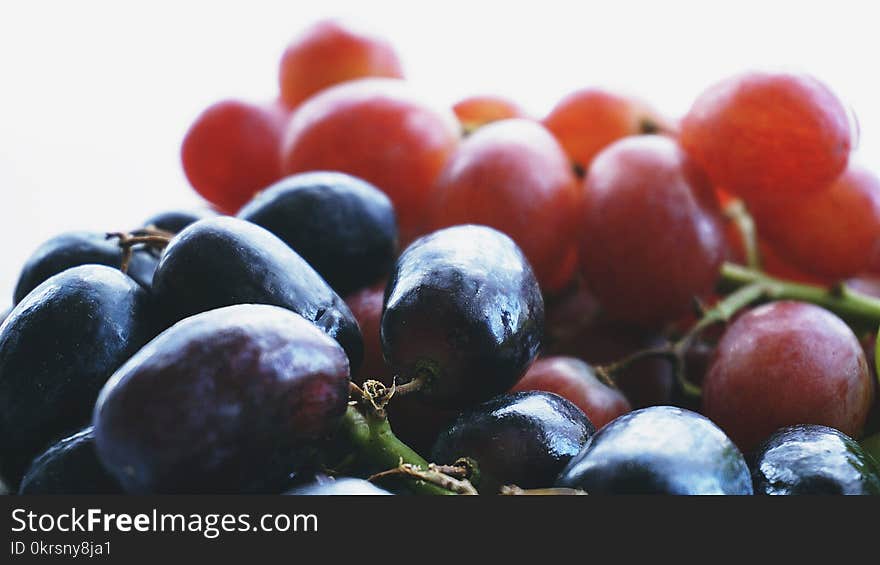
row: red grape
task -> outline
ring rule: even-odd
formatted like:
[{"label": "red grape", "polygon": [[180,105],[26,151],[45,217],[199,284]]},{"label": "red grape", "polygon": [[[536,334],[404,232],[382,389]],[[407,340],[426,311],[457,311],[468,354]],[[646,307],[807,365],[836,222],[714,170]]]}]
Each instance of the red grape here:
[{"label": "red grape", "polygon": [[851,135],[848,112],[828,87],[814,78],[806,75],[782,73],[749,72],[731,77],[712,86],[699,96],[681,123],[680,141],[692,157],[706,170],[713,182],[743,197],[749,202],[793,202],[792,196],[821,191],[845,169],[851,145]]},{"label": "red grape", "polygon": [[348,173],[370,182],[385,192],[391,199],[397,213],[402,247],[423,231],[421,226],[427,198],[442,168],[458,143],[459,136],[457,124],[451,112],[439,112],[424,104],[399,81],[388,79],[361,79],[332,87],[313,97],[294,112],[287,131],[282,154],[283,170],[286,174],[315,170],[334,170]]},{"label": "red grape", "polygon": [[571,161],[583,170],[587,170],[595,157],[600,151],[615,141],[627,136],[657,132],[663,127],[657,113],[640,101],[622,96],[599,88],[588,88],[576,91],[563,98],[543,120],[544,125],[551,131],[563,147]]},{"label": "red grape", "polygon": [[498,121],[480,128],[465,140],[447,164],[434,189],[434,196],[427,211],[427,224],[432,229],[468,223],[487,225],[506,233],[520,246],[534,270],[543,290],[549,292],[559,290],[570,281],[576,268],[577,254],[575,236],[575,225],[579,192],[576,179],[561,148],[551,135],[538,123],[522,119]]},{"label": "red grape", "polygon": [[478,95],[462,99],[453,106],[453,110],[465,132],[470,132],[486,124],[499,120],[526,117],[526,113],[518,104],[504,97],[493,95]]},{"label": "red grape", "polygon": [[710,184],[673,140],[659,136],[634,136],[615,142],[596,158],[585,180],[584,211],[581,217],[581,269],[585,280],[610,318],[653,327],[687,313],[694,298],[708,295],[713,289],[725,251],[724,227],[716,196]]},{"label": "red grape", "polygon": [[511,391],[542,391],[555,393],[567,399],[583,411],[597,430],[615,418],[631,410],[630,405],[623,393],[600,382],[590,366],[582,360],[573,357],[556,356],[542,358],[536,361]]},{"label": "red grape", "polygon": [[281,178],[280,147],[286,116],[276,105],[259,105],[237,100],[224,100],[211,106],[201,113],[190,127],[182,143],[181,155],[184,171],[191,185],[207,200],[226,213],[234,213],[257,192]]},{"label": "red grape", "polygon": [[784,425],[813,424],[831,426],[852,437],[860,436],[873,400],[873,384],[861,344],[850,328],[835,315],[817,306],[782,300],[746,312],[730,325],[720,340],[703,385],[703,412],[727,433],[741,449],[747,452]]},{"label": "red grape", "polygon": [[783,213],[772,213],[768,218],[756,213],[759,232],[765,236],[786,260],[802,270],[826,279],[837,280],[869,272],[880,272],[880,178],[865,168],[853,164],[825,191],[807,195],[786,207]]},{"label": "red grape", "polygon": [[289,108],[294,108],[311,96],[327,87],[354,79],[370,77],[402,78],[403,74],[401,63],[393,47],[385,40],[349,24],[334,20],[323,20],[313,25],[292,40],[282,56],[279,72],[279,81],[282,101]]}]

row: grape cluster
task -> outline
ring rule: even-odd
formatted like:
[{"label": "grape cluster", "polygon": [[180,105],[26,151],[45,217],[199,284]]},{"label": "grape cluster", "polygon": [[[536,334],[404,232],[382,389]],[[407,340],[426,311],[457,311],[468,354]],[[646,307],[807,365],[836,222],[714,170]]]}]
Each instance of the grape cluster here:
[{"label": "grape cluster", "polygon": [[207,201],[204,209],[163,211],[130,231],[61,233],[37,248],[23,267],[0,331],[0,477],[20,494],[168,493],[379,494],[880,494],[880,414],[874,353],[880,309],[880,177],[849,155],[857,142],[850,112],[829,87],[807,74],[752,72],[730,77],[706,89],[681,119],[670,120],[640,99],[594,86],[569,93],[540,120],[503,95],[474,95],[444,109],[431,106],[405,81],[400,59],[390,42],[340,21],[319,22],[293,39],[280,60],[278,97],[269,103],[222,100],[198,115],[181,143],[182,166],[192,186]]}]

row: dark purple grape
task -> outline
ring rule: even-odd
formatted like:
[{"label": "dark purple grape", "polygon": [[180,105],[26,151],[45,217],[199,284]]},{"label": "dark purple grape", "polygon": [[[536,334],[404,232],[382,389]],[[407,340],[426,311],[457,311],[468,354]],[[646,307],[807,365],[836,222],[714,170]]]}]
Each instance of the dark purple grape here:
[{"label": "dark purple grape", "polygon": [[326,496],[330,495],[353,496],[376,495],[391,495],[392,493],[378,487],[369,481],[357,478],[343,477],[333,479],[328,479],[303,486],[286,492],[287,495],[315,495]]},{"label": "dark purple grape", "polygon": [[101,388],[110,375],[155,334],[150,296],[142,287],[116,269],[97,265],[84,265],[67,270],[46,280],[17,305],[0,329],[0,471],[11,488],[15,488],[33,458],[60,438],[83,428],[88,423],[92,408]]},{"label": "dark purple grape", "polygon": [[441,433],[432,450],[432,458],[436,463],[451,464],[460,458],[469,458],[477,462],[480,477],[478,487],[481,493],[494,494],[504,485],[514,485],[524,488],[540,488],[552,486],[557,476],[573,456],[577,455],[595,431],[594,426],[579,408],[561,396],[543,391],[529,391],[501,395],[463,412],[445,432]]},{"label": "dark purple grape", "polygon": [[[12,303],[17,304],[32,290],[48,278],[65,270],[79,265],[96,264],[119,268],[122,261],[122,250],[115,239],[108,239],[105,233],[87,232],[83,231],[66,233],[53,237],[41,245],[27,260],[17,282]],[[154,272],[157,265],[157,259],[145,249],[136,249],[131,258],[128,269],[128,275],[146,289],[150,288]]]},{"label": "dark purple grape", "polygon": [[593,436],[581,452],[570,461],[557,480],[557,486],[582,489],[591,494],[751,495],[752,486],[748,467],[741,453],[726,435],[708,419],[692,411],[670,406],[655,406],[628,413],[609,423]]},{"label": "dark purple grape", "polygon": [[371,285],[388,274],[397,253],[397,227],[394,209],[388,197],[372,184],[355,177],[339,172],[308,172],[287,177],[261,192],[238,212],[238,217],[262,226],[283,240],[314,268],[338,294],[344,295]]},{"label": "dark purple grape", "polygon": [[100,462],[95,451],[93,428],[90,426],[52,446],[35,460],[21,482],[19,493],[23,495],[119,494],[123,492],[121,486],[106,470]]},{"label": "dark purple grape", "polygon": [[385,308],[381,323],[381,337],[385,358],[402,381],[419,378],[425,382],[419,394],[437,405],[462,406],[485,400],[510,389],[521,377],[537,355],[543,334],[544,306],[539,287],[528,261],[514,242],[499,231],[484,226],[464,225],[444,229],[420,238],[407,248],[396,263],[386,290]]},{"label": "dark purple grape", "polygon": [[796,425],[779,429],[759,447],[752,461],[752,477],[756,494],[777,495],[880,495],[880,469],[870,456],[866,455],[857,442],[835,429],[818,425]]},{"label": "dark purple grape", "polygon": [[230,217],[217,217],[197,221],[175,236],[165,250],[156,272],[153,285],[154,293],[170,324],[200,312],[237,304],[267,304],[284,307],[304,317],[339,342],[348,354],[352,367],[359,366],[363,353],[362,339],[356,320],[345,303],[327,284],[313,268],[281,240],[265,229],[246,221]]},{"label": "dark purple grape", "polygon": [[313,464],[315,447],[335,430],[348,404],[349,362],[340,345],[302,317],[283,308],[266,305],[235,305],[195,315],[171,327],[142,349],[114,374],[102,391],[94,411],[95,440],[100,460],[129,493],[209,493],[282,492],[292,476]]}]

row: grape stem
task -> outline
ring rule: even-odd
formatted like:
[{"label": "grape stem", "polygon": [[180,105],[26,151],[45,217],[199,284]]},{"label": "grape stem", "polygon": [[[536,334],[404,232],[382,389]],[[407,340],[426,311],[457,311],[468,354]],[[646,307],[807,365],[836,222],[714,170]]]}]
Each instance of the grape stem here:
[{"label": "grape stem", "polygon": [[690,346],[704,331],[718,323],[725,323],[741,309],[759,300],[765,294],[761,284],[753,284],[740,288],[703,312],[701,319],[681,338],[666,346],[641,350],[619,361],[607,365],[596,367],[595,371],[601,380],[614,382],[617,376],[636,362],[646,358],[659,357],[666,359],[673,365],[674,374],[684,395],[698,397],[701,393],[700,387],[689,380],[685,373],[685,356]]},{"label": "grape stem", "polygon": [[120,266],[120,271],[126,275],[132,257],[134,245],[145,245],[152,248],[160,250],[164,249],[172,239],[173,234],[162,230],[147,228],[133,231],[128,233],[122,232],[110,232],[106,234],[106,239],[118,239],[118,244],[122,250],[122,256]]},{"label": "grape stem", "polygon": [[700,397],[701,388],[688,379],[685,373],[685,356],[691,344],[707,329],[717,324],[726,323],[741,310],[759,302],[782,300],[793,300],[811,303],[829,310],[857,328],[875,330],[880,324],[880,299],[855,291],[844,284],[840,284],[827,288],[777,279],[757,270],[726,262],[721,268],[719,291],[731,293],[705,311],[699,321],[682,337],[668,346],[653,348],[639,351],[621,360],[595,369],[597,376],[604,382],[614,382],[619,374],[636,362],[646,358],[657,357],[667,359],[673,366],[675,375],[683,393],[688,396]]},{"label": "grape stem", "polygon": [[397,467],[377,473],[367,479],[372,482],[389,476],[405,476],[420,480],[460,495],[478,495],[477,491],[467,479],[459,478],[452,476],[445,470],[446,466],[441,467],[430,463],[426,469],[420,466],[404,462],[401,460]]},{"label": "grape stem", "polygon": [[799,283],[778,279],[756,270],[729,263],[722,265],[720,289],[725,291],[758,284],[764,292],[760,298],[765,301],[786,300],[793,300],[811,303],[822,307],[836,314],[849,323],[860,329],[876,330],[880,321],[880,299],[859,292],[842,283],[829,287],[824,287]]},{"label": "grape stem", "polygon": [[386,387],[380,381],[367,380],[362,387],[350,382],[352,399],[343,417],[340,431],[353,447],[356,454],[372,468],[383,470],[371,476],[369,480],[378,480],[394,476],[401,478],[413,494],[436,495],[473,494],[477,491],[467,479],[478,475],[477,465],[471,460],[456,461],[452,466],[441,466],[430,464],[415,451],[395,436],[386,417],[385,406],[395,393],[395,387]]}]

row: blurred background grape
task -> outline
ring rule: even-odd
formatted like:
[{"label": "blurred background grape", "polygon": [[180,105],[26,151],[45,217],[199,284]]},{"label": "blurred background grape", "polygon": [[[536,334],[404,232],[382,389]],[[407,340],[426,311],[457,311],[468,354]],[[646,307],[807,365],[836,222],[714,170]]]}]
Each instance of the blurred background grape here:
[{"label": "blurred background grape", "polygon": [[252,1],[246,2],[188,2],[136,4],[105,1],[7,3],[0,14],[0,259],[0,309],[11,300],[12,288],[23,261],[42,241],[63,230],[82,229],[109,231],[133,228],[156,211],[201,204],[183,176],[178,151],[186,129],[201,110],[218,99],[232,96],[265,101],[277,95],[277,63],[289,38],[316,19],[331,16],[345,17],[386,36],[399,50],[411,83],[437,104],[448,105],[470,94],[497,93],[513,99],[534,115],[544,115],[557,100],[575,88],[599,84],[641,96],[667,115],[678,117],[709,83],[739,70],[756,67],[807,71],[830,84],[857,113],[862,136],[856,158],[875,170],[880,166],[880,82],[873,71],[878,45],[871,3],[844,0],[833,5],[748,0],[730,4],[691,1],[539,2],[520,7],[511,2],[477,1],[440,3],[325,0],[321,3]]}]

